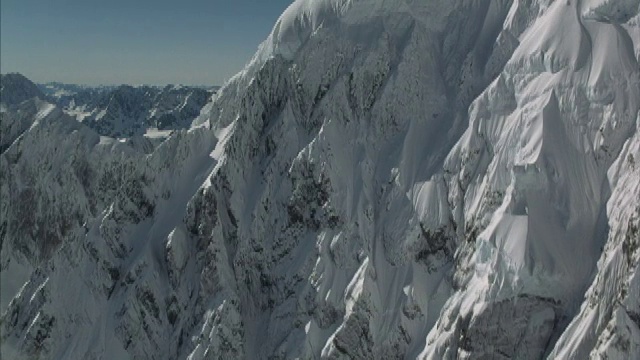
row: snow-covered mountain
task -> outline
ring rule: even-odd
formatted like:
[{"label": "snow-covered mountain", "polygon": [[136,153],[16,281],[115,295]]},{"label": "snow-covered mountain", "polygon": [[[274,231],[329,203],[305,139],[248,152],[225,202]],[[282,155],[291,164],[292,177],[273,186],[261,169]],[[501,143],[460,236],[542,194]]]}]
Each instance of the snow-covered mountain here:
[{"label": "snow-covered mountain", "polygon": [[2,128],[17,128],[0,157],[1,195],[0,210],[2,311],[1,334],[2,355],[11,358],[180,358],[319,358],[529,359],[640,358],[640,17],[639,0],[463,0],[441,1],[387,0],[297,0],[286,10],[249,64],[214,96],[188,130],[177,130],[157,147],[100,136],[94,130],[38,97],[2,105]]},{"label": "snow-covered mountain", "polygon": [[176,85],[169,85],[164,87],[148,86],[131,86],[127,85],[91,87],[53,83],[38,85],[48,101],[55,104],[102,135],[113,137],[128,137],[147,133],[150,129],[159,130],[172,130],[189,128],[191,124],[216,91],[216,87],[207,88]]},{"label": "snow-covered mountain", "polygon": [[50,83],[36,84],[41,91],[52,101],[62,106],[68,106],[69,102],[79,95],[79,93],[85,93],[79,97],[81,98],[85,98],[89,96],[95,96],[95,94],[102,92],[110,91],[116,88],[116,86],[103,85],[94,87],[74,84],[68,84],[57,82],[48,82]]}]

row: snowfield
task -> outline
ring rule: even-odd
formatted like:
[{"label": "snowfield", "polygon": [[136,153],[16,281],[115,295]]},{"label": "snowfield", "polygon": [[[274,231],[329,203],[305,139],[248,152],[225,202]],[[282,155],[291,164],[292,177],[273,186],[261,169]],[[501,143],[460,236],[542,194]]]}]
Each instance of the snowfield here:
[{"label": "snowfield", "polygon": [[103,133],[54,106],[28,80],[13,74],[2,76],[0,186],[1,357],[21,359],[191,359],[389,359],[640,359],[640,0],[297,0],[285,11],[251,61],[201,109],[189,129],[148,127],[136,138]]}]

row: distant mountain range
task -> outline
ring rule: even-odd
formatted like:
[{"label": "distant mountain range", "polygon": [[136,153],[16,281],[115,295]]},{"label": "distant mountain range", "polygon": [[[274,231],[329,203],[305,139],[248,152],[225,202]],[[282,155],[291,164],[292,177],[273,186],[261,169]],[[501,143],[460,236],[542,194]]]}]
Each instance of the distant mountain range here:
[{"label": "distant mountain range", "polygon": [[[103,92],[112,91],[121,86],[126,86],[127,84],[115,85],[93,85],[71,84],[59,82],[48,82],[44,83],[34,83],[42,92],[46,96],[57,99],[67,99],[79,93],[86,92]],[[165,86],[153,85],[144,85],[146,84],[136,85],[128,84],[128,85],[138,88],[152,88],[161,89],[165,87],[182,87],[207,90],[213,92],[217,92],[220,88],[220,86],[197,85],[170,84]]]},{"label": "distant mountain range", "polygon": [[111,86],[98,86],[94,87],[79,85],[52,82],[36,85],[47,101],[56,105],[97,132],[101,135],[115,137],[127,137],[145,134],[149,129],[170,130],[188,128],[192,120],[199,115],[200,111],[219,87],[168,85],[163,87],[146,85],[134,86],[127,85]]}]

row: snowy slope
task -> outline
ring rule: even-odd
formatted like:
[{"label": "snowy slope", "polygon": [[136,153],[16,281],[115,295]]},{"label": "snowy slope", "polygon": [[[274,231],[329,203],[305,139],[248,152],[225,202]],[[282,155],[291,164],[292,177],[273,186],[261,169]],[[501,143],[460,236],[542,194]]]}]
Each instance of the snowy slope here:
[{"label": "snowy slope", "polygon": [[[18,358],[276,358],[579,359],[588,358],[630,359],[640,357],[640,233],[640,67],[640,2],[636,0],[478,0],[474,1],[298,0],[286,10],[247,67],[216,94],[188,130],[175,132],[156,148],[101,137],[52,106],[41,103],[29,118],[33,125],[1,154],[3,219],[17,219],[2,223],[2,293],[10,292],[11,304],[3,298],[1,343],[3,355]],[[88,181],[70,171],[74,157],[86,158]],[[70,216],[76,220],[51,236],[39,236]],[[29,195],[15,195],[14,186]]]}]

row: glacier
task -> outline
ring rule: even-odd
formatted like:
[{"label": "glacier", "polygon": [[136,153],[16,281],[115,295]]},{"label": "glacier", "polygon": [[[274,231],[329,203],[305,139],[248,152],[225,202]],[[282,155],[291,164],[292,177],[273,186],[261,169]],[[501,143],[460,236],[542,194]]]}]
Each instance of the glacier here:
[{"label": "glacier", "polygon": [[216,359],[220,358],[281,359],[299,358],[364,359],[410,358],[431,359],[640,359],[640,0],[297,0],[285,11],[247,66],[198,109],[193,121],[154,142],[144,137],[101,133],[55,103],[24,77],[4,75],[0,80],[0,197],[0,343],[3,358],[30,359]]}]

